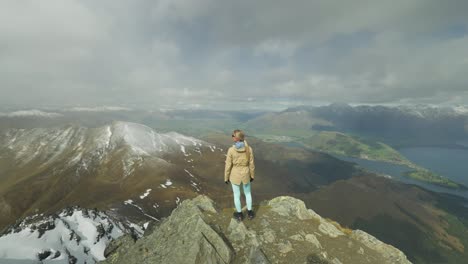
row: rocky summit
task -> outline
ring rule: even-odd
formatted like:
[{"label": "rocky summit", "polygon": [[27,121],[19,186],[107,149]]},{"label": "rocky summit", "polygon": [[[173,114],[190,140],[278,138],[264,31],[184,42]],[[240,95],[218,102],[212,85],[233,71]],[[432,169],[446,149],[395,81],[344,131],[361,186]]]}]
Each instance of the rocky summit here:
[{"label": "rocky summit", "polygon": [[289,196],[281,196],[262,202],[253,208],[256,212],[256,217],[251,220],[246,218],[240,223],[232,218],[233,208],[219,208],[207,195],[200,195],[194,198],[182,201],[170,216],[148,228],[143,236],[135,241],[131,236],[125,235],[111,242],[105,250],[106,260],[98,263],[127,264],[136,263],[140,264],[151,263],[312,263],[410,263],[402,252],[396,248],[381,241],[361,230],[350,230],[331,220],[323,218],[311,209],[307,209],[303,201]]}]

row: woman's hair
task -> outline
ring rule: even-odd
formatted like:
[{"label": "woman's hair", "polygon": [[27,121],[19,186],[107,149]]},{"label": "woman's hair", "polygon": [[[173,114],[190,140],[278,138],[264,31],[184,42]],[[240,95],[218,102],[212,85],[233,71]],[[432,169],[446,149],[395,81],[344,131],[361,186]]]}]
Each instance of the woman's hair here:
[{"label": "woman's hair", "polygon": [[239,140],[244,142],[245,144],[247,159],[249,162],[250,160],[250,148],[247,142],[246,140],[245,142],[245,134],[242,130],[238,129],[234,130],[232,135],[233,135],[239,139]]},{"label": "woman's hair", "polygon": [[233,131],[233,135],[239,139],[240,141],[244,141],[245,137],[245,135],[243,131],[239,129],[237,129]]}]

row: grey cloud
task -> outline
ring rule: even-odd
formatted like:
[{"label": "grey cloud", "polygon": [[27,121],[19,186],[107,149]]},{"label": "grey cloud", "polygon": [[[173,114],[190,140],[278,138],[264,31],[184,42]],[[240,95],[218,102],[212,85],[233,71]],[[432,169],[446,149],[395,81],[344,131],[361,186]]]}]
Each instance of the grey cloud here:
[{"label": "grey cloud", "polygon": [[162,0],[112,1],[71,0],[25,1],[4,0],[0,5],[0,103],[76,105],[80,104],[159,103],[184,102],[196,104],[222,100],[244,100],[249,97],[260,99],[276,98],[307,99],[322,101],[379,102],[446,102],[461,103],[468,101],[468,61],[468,18],[465,13],[468,8],[468,2],[454,0],[441,2],[436,0],[358,1],[217,1],[211,0],[189,1]]}]

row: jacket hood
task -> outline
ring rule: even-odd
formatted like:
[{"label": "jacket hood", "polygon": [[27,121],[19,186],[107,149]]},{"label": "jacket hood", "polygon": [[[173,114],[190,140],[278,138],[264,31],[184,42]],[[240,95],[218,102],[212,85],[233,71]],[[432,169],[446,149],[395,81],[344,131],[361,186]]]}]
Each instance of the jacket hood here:
[{"label": "jacket hood", "polygon": [[245,147],[237,148],[236,149],[235,145],[233,145],[235,150],[238,152],[246,152],[246,148]]},{"label": "jacket hood", "polygon": [[242,147],[238,148],[237,149],[236,144],[233,144],[233,148],[238,152],[246,152],[246,146],[248,146],[247,142],[244,140],[244,143]]}]

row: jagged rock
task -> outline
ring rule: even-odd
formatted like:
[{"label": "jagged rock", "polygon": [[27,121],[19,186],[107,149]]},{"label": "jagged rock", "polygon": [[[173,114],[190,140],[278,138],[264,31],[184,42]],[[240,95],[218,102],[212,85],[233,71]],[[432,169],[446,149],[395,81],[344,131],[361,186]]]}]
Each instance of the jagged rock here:
[{"label": "jagged rock", "polygon": [[307,219],[315,219],[319,220],[322,218],[312,210],[306,208],[305,203],[301,200],[288,196],[280,196],[272,199],[268,202],[268,205],[271,206],[271,210],[283,216],[295,216],[302,220]]},{"label": "jagged rock", "polygon": [[319,231],[333,238],[343,235],[345,234],[339,230],[332,224],[322,220],[320,224],[319,225]]},{"label": "jagged rock", "polygon": [[296,234],[291,236],[288,238],[298,241],[304,241],[304,237],[303,236],[299,234]]},{"label": "jagged rock", "polygon": [[49,250],[44,250],[40,252],[37,255],[38,260],[41,261],[47,258],[51,255],[52,252]]},{"label": "jagged rock", "polygon": [[274,231],[270,229],[266,229],[263,233],[262,235],[262,239],[267,243],[273,243],[276,239],[275,233]]},{"label": "jagged rock", "polygon": [[307,264],[329,264],[329,262],[322,256],[318,254],[312,254],[307,256]]},{"label": "jagged rock", "polygon": [[108,258],[107,257],[114,252],[119,248],[124,249],[124,248],[128,249],[130,247],[134,244],[134,240],[130,234],[126,234],[124,235],[118,239],[112,240],[107,246],[104,251],[104,257]]},{"label": "jagged rock", "polygon": [[195,198],[182,201],[172,214],[135,242],[128,235],[120,238],[120,242],[112,242],[106,250],[106,259],[103,263],[147,264],[152,263],[231,263],[235,264],[246,263],[318,263],[324,264],[359,263],[380,263],[384,264],[407,263],[406,256],[399,250],[376,239],[362,231],[355,231],[350,235],[341,231],[332,223],[316,214],[313,210],[307,209],[302,201],[292,197],[281,196],[264,203],[257,211],[257,217],[252,220],[238,222],[232,218],[232,212],[217,209],[213,201],[204,195],[200,195]]},{"label": "jagged rock", "polygon": [[290,241],[286,240],[285,242],[280,242],[278,245],[278,251],[283,254],[285,254],[293,250],[293,249],[292,245]]},{"label": "jagged rock", "polygon": [[357,250],[358,254],[362,254],[360,255],[364,254],[364,250],[361,246],[358,251]]},{"label": "jagged rock", "polygon": [[331,263],[336,264],[342,264],[342,263],[339,259],[335,258],[331,261]]},{"label": "jagged rock", "polygon": [[269,226],[269,222],[265,219],[263,218],[262,217],[261,222],[262,227],[266,227],[265,228]]},{"label": "jagged rock", "polygon": [[252,230],[248,230],[244,224],[245,223],[240,223],[233,219],[231,219],[230,223],[227,230],[227,236],[232,243],[234,248],[238,250],[245,247],[254,248],[259,246],[260,244],[257,238],[256,232]]},{"label": "jagged rock", "polygon": [[214,202],[208,197],[204,195],[200,195],[196,197],[193,202],[194,202],[201,211],[209,212],[213,213],[217,213],[217,209],[214,206]]},{"label": "jagged rock", "polygon": [[51,230],[55,228],[55,223],[51,221],[47,221],[39,225],[37,228],[39,232],[39,233],[38,237],[40,238],[46,231]]},{"label": "jagged rock", "polygon": [[392,246],[384,243],[373,236],[361,230],[353,230],[351,236],[351,237],[361,242],[369,248],[381,253],[384,258],[392,263],[411,263],[407,259],[403,252]]},{"label": "jagged rock", "polygon": [[250,253],[249,260],[250,263],[253,264],[269,264],[271,263],[266,256],[262,250],[258,247],[253,247]]},{"label": "jagged rock", "polygon": [[235,219],[231,219],[230,223],[228,227],[228,238],[232,241],[236,242],[240,241],[244,241],[248,231],[243,223],[238,223]]},{"label": "jagged rock", "polygon": [[103,263],[122,263],[129,264],[136,263],[141,264],[148,263],[230,263],[234,255],[234,251],[231,245],[223,235],[216,232],[201,216],[206,212],[217,212],[213,205],[213,201],[206,196],[201,195],[191,200],[184,200],[172,213],[170,217],[165,219],[151,234],[137,241],[129,248],[119,248],[106,259]]},{"label": "jagged rock", "polygon": [[253,230],[249,230],[249,232],[247,234],[248,240],[248,244],[249,246],[253,246],[256,247],[260,245],[260,243],[257,238],[256,232]]},{"label": "jagged rock", "polygon": [[312,234],[308,234],[305,236],[305,240],[311,243],[317,248],[322,248],[322,247],[320,243],[316,237],[316,236]]}]

